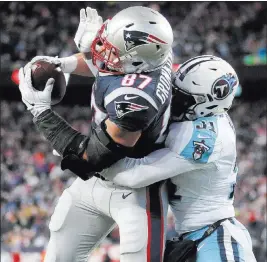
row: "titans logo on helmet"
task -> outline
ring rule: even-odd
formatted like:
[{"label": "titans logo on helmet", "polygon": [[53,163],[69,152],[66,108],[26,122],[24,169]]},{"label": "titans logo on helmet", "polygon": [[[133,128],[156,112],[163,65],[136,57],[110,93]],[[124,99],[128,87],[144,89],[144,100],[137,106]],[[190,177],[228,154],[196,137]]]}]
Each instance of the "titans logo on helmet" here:
[{"label": "titans logo on helmet", "polygon": [[161,44],[167,44],[167,43],[153,35],[151,35],[147,33],[139,31],[130,31],[124,30],[124,34],[125,48],[126,51],[129,51],[134,48],[141,45],[145,45],[150,43]]},{"label": "titans logo on helmet", "polygon": [[237,80],[235,76],[231,74],[226,74],[226,75],[220,78],[215,81],[212,87],[212,91],[213,97],[217,100],[221,100],[225,98],[230,94],[231,94],[233,90],[235,85],[237,84]]},{"label": "titans logo on helmet", "polygon": [[122,101],[123,102],[115,102],[115,107],[116,113],[118,117],[119,118],[120,118],[129,113],[139,111],[147,110],[150,107],[146,106],[143,106],[135,103]]}]

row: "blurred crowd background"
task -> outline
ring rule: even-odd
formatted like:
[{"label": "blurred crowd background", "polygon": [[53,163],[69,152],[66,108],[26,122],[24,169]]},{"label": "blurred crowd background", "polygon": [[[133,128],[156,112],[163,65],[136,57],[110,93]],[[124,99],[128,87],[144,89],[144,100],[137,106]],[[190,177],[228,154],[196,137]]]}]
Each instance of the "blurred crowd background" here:
[{"label": "blurred crowd background", "polygon": [[[20,102],[14,102],[2,101],[1,106],[1,186],[1,211],[2,233],[2,248],[11,251],[30,251],[43,250],[47,244],[49,236],[48,223],[58,198],[66,187],[70,185],[76,177],[69,172],[63,172],[59,166],[60,159],[52,154],[52,149],[49,144],[36,130],[32,122],[32,117],[30,113],[25,111],[24,105]],[[258,262],[264,262],[266,247],[266,139],[266,101],[258,101],[257,104],[236,100],[230,113],[237,132],[237,140],[239,175],[235,195],[236,217],[249,229],[258,258]],[[54,109],[69,122],[77,130],[85,134],[89,131],[90,121],[90,111],[88,107],[66,107],[58,106]],[[105,242],[104,246],[114,243],[118,245],[119,241],[119,236],[117,228]],[[173,216],[169,213],[169,235],[174,233]]]},{"label": "blurred crowd background", "polygon": [[[71,172],[62,172],[59,166],[60,159],[52,154],[52,148],[36,130],[32,122],[32,118],[21,102],[2,100],[1,107],[1,252],[42,252],[46,247],[49,237],[48,223],[58,198],[66,187],[76,178]],[[168,19],[173,27],[175,36],[174,51],[176,63],[180,63],[193,56],[201,54],[215,54],[235,63],[254,64],[266,63],[266,29],[263,25],[267,17],[267,2],[143,2],[136,2],[131,4],[149,6],[163,13]],[[88,6],[95,7],[106,20],[118,11],[130,5],[130,2],[60,2],[60,6],[57,2],[1,2],[0,7],[0,16],[2,23],[0,46],[1,52],[1,71],[9,71],[24,65],[35,55],[67,56],[77,52],[73,39],[79,22],[79,9]],[[266,262],[266,186],[267,175],[266,154],[266,104],[265,99],[254,101],[243,101],[241,97],[236,100],[230,114],[236,128],[239,173],[235,196],[236,216],[248,229],[252,237],[254,250],[258,262]],[[87,135],[90,125],[90,111],[88,103],[88,107],[74,106],[56,106],[55,110],[79,131]],[[115,229],[88,261],[119,262],[119,230]],[[168,235],[171,236],[174,232],[173,216],[170,212],[168,217],[169,227]]]},{"label": "blurred crowd background", "polygon": [[148,6],[162,13],[170,22],[173,28],[175,38],[174,45],[175,63],[180,63],[189,57],[207,53],[217,55],[228,60],[240,59],[247,63],[260,63],[266,61],[266,29],[263,25],[267,19],[267,2],[155,2],[68,2],[60,2],[60,6],[57,2],[26,2],[4,2],[0,4],[2,26],[4,29],[1,36],[1,68],[17,68],[36,55],[45,55],[65,57],[78,51],[73,41],[79,20],[79,10],[84,7],[89,6],[96,8],[104,20],[112,16],[120,10],[132,5],[139,5]]}]

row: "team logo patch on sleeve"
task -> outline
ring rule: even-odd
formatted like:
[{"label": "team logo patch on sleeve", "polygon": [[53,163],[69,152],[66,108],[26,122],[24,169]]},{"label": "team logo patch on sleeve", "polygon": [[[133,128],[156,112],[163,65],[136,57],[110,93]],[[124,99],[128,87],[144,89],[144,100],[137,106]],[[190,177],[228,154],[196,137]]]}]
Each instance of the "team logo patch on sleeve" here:
[{"label": "team logo patch on sleeve", "polygon": [[198,160],[201,159],[203,154],[210,149],[210,147],[206,145],[204,140],[200,141],[202,142],[194,141],[193,142],[194,147],[193,158],[194,160]]},{"label": "team logo patch on sleeve", "polygon": [[120,118],[129,113],[134,112],[146,110],[150,107],[146,106],[145,106],[130,102],[123,101],[121,102],[115,102],[115,107],[116,113],[118,118]]},{"label": "team logo patch on sleeve", "polygon": [[142,45],[145,45],[150,43],[163,44],[167,44],[166,42],[160,39],[153,35],[151,35],[147,33],[139,31],[130,31],[124,30],[124,34],[125,48],[127,52],[135,47]]}]

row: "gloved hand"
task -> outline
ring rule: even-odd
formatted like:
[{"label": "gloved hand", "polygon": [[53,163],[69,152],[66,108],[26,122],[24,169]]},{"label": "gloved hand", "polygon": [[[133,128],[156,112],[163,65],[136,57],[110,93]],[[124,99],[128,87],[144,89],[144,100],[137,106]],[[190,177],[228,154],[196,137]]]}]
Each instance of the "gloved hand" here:
[{"label": "gloved hand", "polygon": [[27,69],[27,68],[32,66],[35,62],[40,61],[45,61],[56,65],[60,67],[63,73],[71,73],[76,69],[77,65],[78,62],[76,57],[75,56],[71,56],[62,58],[47,56],[35,56],[29,63],[28,62],[24,68]]},{"label": "gloved hand", "polygon": [[44,61],[57,65],[61,66],[61,64],[60,59],[56,56],[57,57],[45,56],[37,56],[33,58],[30,62],[32,64],[33,64],[38,61]]},{"label": "gloved hand", "polygon": [[53,89],[54,81],[56,81],[52,78],[48,79],[44,90],[43,91],[39,91],[35,89],[32,85],[31,74],[31,69],[30,67],[26,67],[24,68],[20,68],[19,73],[19,89],[21,93],[23,103],[26,105],[28,110],[36,117],[46,110],[51,108],[51,94]]},{"label": "gloved hand", "polygon": [[80,22],[75,36],[74,41],[77,47],[80,52],[90,52],[90,48],[93,41],[96,36],[97,33],[103,23],[103,20],[101,16],[99,16],[96,10],[89,7],[87,7],[85,11],[85,9],[81,9],[80,12]]},{"label": "gloved hand", "polygon": [[95,172],[89,171],[92,170],[92,167],[86,160],[82,159],[76,155],[74,154],[68,154],[62,159],[61,164],[61,169],[64,170],[68,169],[85,181],[89,179],[94,176]]}]

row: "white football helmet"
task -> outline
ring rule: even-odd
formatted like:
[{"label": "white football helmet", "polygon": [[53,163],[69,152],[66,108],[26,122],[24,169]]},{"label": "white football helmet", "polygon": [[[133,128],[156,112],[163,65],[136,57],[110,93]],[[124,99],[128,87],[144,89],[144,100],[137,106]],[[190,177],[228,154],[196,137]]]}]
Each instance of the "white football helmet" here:
[{"label": "white football helmet", "polygon": [[172,115],[174,120],[194,120],[200,117],[204,117],[222,113],[228,110],[231,106],[239,83],[238,77],[232,66],[221,58],[209,55],[204,55],[195,57],[183,63],[175,74],[173,85],[174,93],[172,103]]},{"label": "white football helmet", "polygon": [[98,67],[100,72],[107,72],[115,74],[128,73],[138,73],[144,71],[152,71],[160,67],[167,59],[168,55],[171,50],[171,46],[173,42],[173,31],[167,19],[158,12],[146,7],[138,6],[133,6],[125,9],[116,14],[111,20],[108,20],[103,24],[91,46],[91,51],[93,64]]}]

